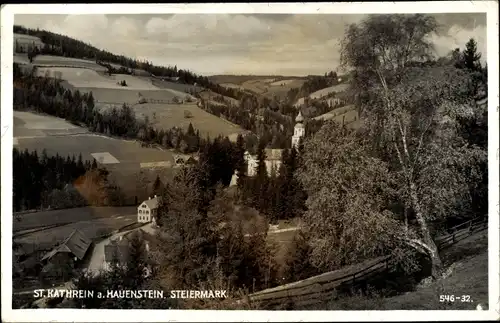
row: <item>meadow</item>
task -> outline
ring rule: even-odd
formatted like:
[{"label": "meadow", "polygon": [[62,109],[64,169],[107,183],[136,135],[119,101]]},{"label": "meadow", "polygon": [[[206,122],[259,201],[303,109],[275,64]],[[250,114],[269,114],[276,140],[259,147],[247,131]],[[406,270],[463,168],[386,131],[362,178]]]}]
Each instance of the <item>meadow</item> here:
[{"label": "meadow", "polygon": [[198,93],[203,100],[207,100],[208,101],[212,104],[218,105],[222,105],[222,103],[214,100],[215,97],[219,97],[222,96],[226,102],[227,102],[231,105],[235,106],[239,106],[239,100],[230,97],[224,96],[221,95],[209,90],[203,90]]},{"label": "meadow", "polygon": [[20,214],[16,214],[13,223],[13,232],[18,232],[26,230],[55,225],[65,224],[69,222],[89,221],[116,216],[131,214],[136,213],[136,207],[96,207],[91,206],[78,208],[55,210],[50,210]]},{"label": "meadow", "polygon": [[14,47],[16,43],[20,46],[24,47],[31,46],[34,44],[38,47],[42,47],[44,45],[40,38],[35,36],[28,35],[16,33],[13,34],[14,42]]},{"label": "meadow", "polygon": [[[60,78],[64,87],[73,91],[78,89],[82,93],[92,93],[96,103],[109,104],[121,106],[123,103],[130,105],[138,104],[142,99],[148,102],[157,102],[170,103],[174,101],[174,98],[181,99],[188,97],[192,100],[197,100],[192,96],[182,91],[180,86],[169,88],[167,84],[163,84],[163,88],[156,86],[151,78],[121,74],[108,75],[102,72],[86,68],[62,67],[39,67],[36,73],[40,76],[44,76]],[[126,81],[127,87],[117,84],[122,81]]]},{"label": "meadow", "polygon": [[93,60],[89,60],[66,57],[47,55],[37,55],[33,60],[33,64],[37,66],[44,67],[55,67],[80,68],[89,69],[91,70],[104,72],[108,69],[98,64]]},{"label": "meadow", "polygon": [[[146,80],[134,76],[123,74],[115,75],[109,75],[102,73],[98,73],[96,70],[88,68],[62,67],[39,67],[36,73],[40,76],[58,77],[65,80],[74,87],[79,88],[93,87],[107,89],[124,89],[139,90],[160,90],[155,86]],[[122,86],[117,83],[125,80],[127,86]]]},{"label": "meadow", "polygon": [[30,64],[29,60],[27,56],[28,55],[23,54],[19,54],[15,53],[13,57],[13,63],[22,64]]},{"label": "meadow", "polygon": [[232,88],[236,88],[250,91],[257,94],[262,95],[268,98],[272,98],[275,96],[279,98],[284,99],[290,89],[295,88],[300,88],[303,84],[305,82],[305,78],[294,78],[272,77],[261,77],[257,76],[251,79],[244,79],[240,80],[239,79],[240,83],[220,83],[220,85],[225,87]]},{"label": "meadow", "polygon": [[[95,157],[99,158],[99,153],[103,154],[103,166],[110,171],[110,179],[123,189],[130,197],[136,194],[137,179],[137,173],[143,170],[151,183],[157,175],[164,176],[170,176],[174,153],[168,150],[163,150],[152,148],[142,147],[140,143],[134,140],[126,140],[109,137],[102,135],[89,133],[86,129],[69,124],[65,120],[49,116],[39,115],[27,112],[14,111],[14,147],[22,150],[37,151],[40,156],[44,148],[48,156],[57,154],[64,156],[73,155],[77,157],[81,154],[83,160],[93,161]],[[117,159],[118,163],[109,164],[106,162]],[[152,169],[151,165],[156,165]]]},{"label": "meadow", "polygon": [[[344,83],[325,88],[312,93],[309,96],[309,98],[314,99],[319,99],[333,92],[337,93],[341,93],[346,91],[348,89],[349,85],[350,84]],[[300,106],[304,104],[304,98],[299,98],[295,104],[295,106]]]},{"label": "meadow", "polygon": [[346,124],[353,124],[359,121],[359,114],[357,110],[353,105],[347,105],[349,106],[340,107],[322,115],[318,116],[313,119],[318,120],[323,120],[325,121],[330,120],[334,120],[340,123],[344,122]]},{"label": "meadow", "polygon": [[[202,136],[208,135],[213,138],[219,135],[227,136],[236,133],[244,132],[242,128],[228,121],[224,120],[201,109],[195,104],[151,104],[147,103],[145,104],[137,105],[133,107],[137,117],[142,118],[147,116],[152,124],[159,129],[170,129],[174,127],[180,127],[186,130],[191,122],[195,129],[199,130]],[[192,117],[185,118],[184,111],[189,111]]]}]

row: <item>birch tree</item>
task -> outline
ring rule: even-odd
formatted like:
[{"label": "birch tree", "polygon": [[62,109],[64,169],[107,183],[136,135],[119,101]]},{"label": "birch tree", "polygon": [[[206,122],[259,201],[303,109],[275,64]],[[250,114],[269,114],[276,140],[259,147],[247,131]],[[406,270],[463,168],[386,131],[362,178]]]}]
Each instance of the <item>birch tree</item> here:
[{"label": "birch tree", "polygon": [[[427,37],[438,29],[434,18],[423,15],[375,15],[359,23],[349,26],[342,42],[342,63],[354,70],[361,94],[356,104],[363,106],[365,134],[372,142],[376,141],[375,150],[368,148],[366,144],[350,137],[332,142],[336,136],[323,130],[306,143],[301,181],[309,194],[307,214],[329,219],[311,228],[326,233],[317,237],[316,259],[320,261],[335,261],[339,251],[331,251],[332,245],[351,253],[345,260],[350,261],[363,250],[373,254],[381,246],[385,248],[402,243],[431,258],[434,278],[440,274],[442,265],[431,224],[434,220],[456,215],[464,210],[470,200],[467,185],[472,180],[475,171],[465,174],[464,169],[475,169],[478,162],[486,157],[485,152],[466,143],[457,133],[457,117],[469,115],[473,104],[469,96],[471,83],[467,75],[452,67],[414,67],[414,62],[432,58],[432,46]],[[410,216],[415,217],[414,226],[408,219],[400,221],[383,202],[382,183],[387,183],[386,187],[393,187],[395,196]],[[350,217],[367,223],[347,222]],[[338,148],[327,148],[334,144]]]}]

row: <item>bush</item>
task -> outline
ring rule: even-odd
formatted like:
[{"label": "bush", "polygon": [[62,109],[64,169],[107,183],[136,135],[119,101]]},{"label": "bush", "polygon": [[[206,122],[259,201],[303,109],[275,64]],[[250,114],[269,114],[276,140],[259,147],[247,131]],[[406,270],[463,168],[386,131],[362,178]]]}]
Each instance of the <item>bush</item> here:
[{"label": "bush", "polygon": [[184,110],[184,118],[188,119],[193,117],[192,113],[190,113],[192,112],[188,110]]}]

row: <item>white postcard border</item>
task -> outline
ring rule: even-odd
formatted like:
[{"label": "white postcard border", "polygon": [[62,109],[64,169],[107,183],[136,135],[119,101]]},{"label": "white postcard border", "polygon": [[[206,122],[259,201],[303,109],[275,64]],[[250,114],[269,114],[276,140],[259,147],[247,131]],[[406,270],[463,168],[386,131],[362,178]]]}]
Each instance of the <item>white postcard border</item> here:
[{"label": "white postcard border", "polygon": [[[3,5],[1,13],[1,102],[3,107],[1,111],[1,209],[4,218],[1,222],[2,266],[2,319],[8,322],[22,322],[43,321],[62,322],[68,321],[81,322],[105,321],[110,322],[197,321],[348,321],[354,320],[387,321],[467,320],[496,320],[500,318],[499,306],[499,144],[498,77],[499,73],[498,60],[498,1],[455,1],[453,2],[404,2],[392,3],[388,2],[350,3],[285,3],[189,4],[55,4]],[[122,310],[58,309],[40,309],[12,310],[12,155],[13,133],[13,76],[12,72],[13,30],[14,14],[94,14],[183,13],[187,14],[216,13],[284,13],[307,14],[418,13],[430,13],[487,12],[487,57],[489,80],[488,150],[489,162],[489,311],[212,311],[190,310]]]}]

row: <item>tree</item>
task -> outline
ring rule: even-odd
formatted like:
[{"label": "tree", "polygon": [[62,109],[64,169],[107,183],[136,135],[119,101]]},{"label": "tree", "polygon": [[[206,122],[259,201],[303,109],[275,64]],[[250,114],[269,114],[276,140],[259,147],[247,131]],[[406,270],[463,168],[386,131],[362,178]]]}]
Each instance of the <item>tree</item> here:
[{"label": "tree", "polygon": [[268,211],[269,202],[267,194],[268,191],[269,181],[268,173],[266,163],[265,143],[261,140],[258,146],[257,151],[257,165],[256,174],[254,179],[252,179],[253,185],[252,189],[253,193],[253,205],[260,211],[264,213]]},{"label": "tree", "polygon": [[243,136],[240,134],[238,134],[237,139],[235,153],[235,160],[236,170],[238,174],[238,180],[237,184],[239,189],[242,189],[242,185],[245,180],[244,177],[246,176],[247,170],[247,166],[244,158],[245,148],[244,146],[245,144]]},{"label": "tree", "polygon": [[131,289],[139,289],[145,281],[146,276],[147,262],[147,252],[145,248],[145,244],[143,240],[143,236],[141,236],[140,231],[132,233],[129,239],[130,241],[128,253],[128,259],[125,272],[125,276],[122,280],[125,287]]},{"label": "tree", "polygon": [[434,220],[454,215],[464,208],[466,201],[470,201],[466,188],[468,179],[461,170],[477,165],[477,161],[484,158],[484,152],[474,147],[467,147],[456,132],[456,120],[459,115],[467,114],[472,107],[468,96],[471,80],[463,73],[451,67],[413,67],[407,63],[415,60],[429,57],[431,45],[424,37],[436,29],[435,19],[424,15],[382,16],[369,17],[358,25],[351,25],[347,31],[343,41],[342,61],[355,69],[360,79],[362,74],[375,76],[364,88],[372,97],[359,103],[372,106],[365,115],[367,131],[366,135],[377,139],[377,158],[388,162],[388,167],[373,160],[373,165],[379,164],[377,172],[389,172],[396,185],[398,200],[415,216],[417,228],[403,228],[404,235],[397,238],[432,260],[434,278],[439,275],[442,265],[438,250],[433,238],[430,225]]},{"label": "tree", "polygon": [[386,164],[367,155],[367,144],[359,135],[333,122],[328,122],[313,138],[306,140],[303,165],[297,175],[308,195],[306,212],[303,217],[306,229],[310,236],[313,249],[311,253],[311,261],[314,266],[326,271],[336,269],[342,266],[359,262],[371,257],[379,256],[390,250],[396,250],[397,242],[396,236],[399,229],[396,222],[391,215],[386,213],[387,205],[391,192],[391,180]]},{"label": "tree", "polygon": [[158,196],[160,195],[162,187],[163,187],[163,183],[161,181],[159,177],[159,175],[158,174],[153,184],[153,193]]},{"label": "tree", "polygon": [[481,63],[480,61],[481,55],[477,50],[477,42],[473,39],[475,38],[471,38],[466,44],[466,47],[462,54],[463,63],[464,67],[472,71],[480,71],[481,69]]},{"label": "tree", "polygon": [[360,23],[349,25],[341,42],[341,67],[349,66],[354,68],[349,94],[350,99],[358,105],[364,101],[360,111],[371,106],[367,103],[374,97],[369,88],[378,82],[378,74],[382,72],[389,76],[389,80],[397,81],[397,76],[402,75],[402,71],[413,61],[424,61],[432,58],[433,43],[426,36],[437,31],[438,25],[434,17],[422,14],[408,15],[382,14],[384,15],[371,15]]},{"label": "tree", "polygon": [[304,231],[300,230],[294,237],[290,248],[288,249],[285,264],[285,269],[284,276],[285,282],[293,282],[308,278],[313,276],[319,274],[318,270],[311,263],[312,248],[309,243],[308,238]]},{"label": "tree", "polygon": [[147,174],[142,170],[140,170],[136,175],[136,193],[143,199],[144,199],[148,198],[149,192],[148,188],[150,181]]},{"label": "tree", "polygon": [[209,232],[210,229],[206,220],[206,214],[199,212],[200,204],[202,198],[200,190],[197,186],[197,173],[189,169],[182,169],[172,183],[168,183],[162,198],[162,203],[158,210],[158,216],[161,227],[159,237],[161,241],[160,275],[164,275],[173,286],[186,287],[196,287],[199,280],[205,281],[208,267],[206,253],[215,255],[215,245],[211,240],[212,236]]}]

